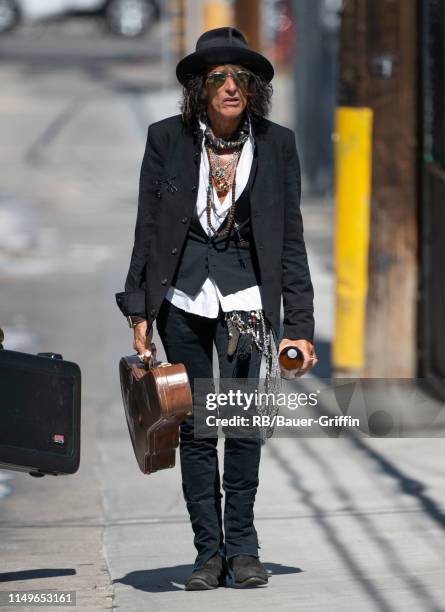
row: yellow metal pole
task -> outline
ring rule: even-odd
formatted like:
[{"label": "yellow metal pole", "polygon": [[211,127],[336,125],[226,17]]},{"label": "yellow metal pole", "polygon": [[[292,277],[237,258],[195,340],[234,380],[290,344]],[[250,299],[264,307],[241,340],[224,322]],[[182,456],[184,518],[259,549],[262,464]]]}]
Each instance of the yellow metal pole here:
[{"label": "yellow metal pole", "polygon": [[231,3],[227,0],[204,0],[203,11],[203,19],[204,31],[206,31],[215,28],[227,26],[233,26],[233,11]]},{"label": "yellow metal pole", "polygon": [[335,320],[334,339],[332,347],[332,362],[334,370],[347,371],[358,373],[364,366],[366,296],[368,287],[368,247],[369,243],[372,137],[372,110],[368,108],[357,108],[341,107],[336,110],[335,125],[335,229],[334,250],[335,272]]}]

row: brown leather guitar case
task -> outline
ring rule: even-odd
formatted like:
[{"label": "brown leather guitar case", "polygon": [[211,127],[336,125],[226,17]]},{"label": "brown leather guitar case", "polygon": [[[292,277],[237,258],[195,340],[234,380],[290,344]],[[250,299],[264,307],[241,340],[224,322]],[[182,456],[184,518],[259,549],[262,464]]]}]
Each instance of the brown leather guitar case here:
[{"label": "brown leather guitar case", "polygon": [[121,389],[128,428],[138,464],[144,475],[163,469],[175,467],[175,450],[179,444],[179,425],[187,416],[192,414],[192,396],[188,376],[184,365],[164,363],[156,361],[156,348],[153,342],[151,346],[152,355],[142,360],[137,354],[121,358],[119,366]]}]

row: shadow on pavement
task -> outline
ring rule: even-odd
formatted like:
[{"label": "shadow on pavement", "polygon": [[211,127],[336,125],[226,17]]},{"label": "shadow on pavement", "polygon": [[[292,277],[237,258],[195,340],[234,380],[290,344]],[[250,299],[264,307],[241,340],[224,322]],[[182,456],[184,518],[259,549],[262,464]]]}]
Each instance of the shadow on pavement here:
[{"label": "shadow on pavement", "polygon": [[76,570],[72,568],[40,568],[42,569],[23,570],[12,572],[0,573],[0,582],[9,582],[29,580],[44,578],[50,578],[63,576],[76,575]]},{"label": "shadow on pavement", "polygon": [[[119,583],[124,584],[145,592],[158,593],[184,590],[182,586],[193,570],[193,564],[189,565],[182,565],[130,572],[120,579],[113,580],[113,584]],[[294,574],[301,573],[303,570],[297,567],[288,566],[276,563],[263,563],[270,576],[285,574]]]}]

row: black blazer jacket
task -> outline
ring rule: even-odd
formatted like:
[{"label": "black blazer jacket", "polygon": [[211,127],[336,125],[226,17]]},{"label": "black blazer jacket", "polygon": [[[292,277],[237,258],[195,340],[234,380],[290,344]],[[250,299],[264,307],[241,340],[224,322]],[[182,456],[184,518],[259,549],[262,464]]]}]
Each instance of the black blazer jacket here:
[{"label": "black blazer jacket", "polygon": [[[179,114],[149,125],[140,175],[138,207],[132,254],[124,292],[116,293],[116,301],[123,314],[142,316],[148,320],[149,328],[153,325],[178,264],[196,202],[201,155],[202,131],[197,123],[185,127]],[[301,184],[300,165],[293,131],[264,118],[252,116],[252,132],[255,140],[253,178],[250,189],[251,228],[259,265],[263,309],[274,330],[277,340],[279,336],[281,299],[283,299],[284,322],[283,338],[313,340],[314,329],[313,306],[313,289],[307,258],[300,207]]]}]

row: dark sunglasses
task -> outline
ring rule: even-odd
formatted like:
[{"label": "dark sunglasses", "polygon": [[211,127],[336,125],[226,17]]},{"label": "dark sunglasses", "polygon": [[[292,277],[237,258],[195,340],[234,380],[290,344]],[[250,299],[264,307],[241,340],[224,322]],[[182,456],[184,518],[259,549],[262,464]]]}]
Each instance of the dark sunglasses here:
[{"label": "dark sunglasses", "polygon": [[239,70],[234,73],[230,72],[216,72],[212,73],[207,77],[206,81],[210,81],[216,88],[220,88],[225,82],[228,75],[232,76],[237,83],[246,88],[250,82],[251,74],[245,70]]}]

